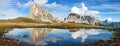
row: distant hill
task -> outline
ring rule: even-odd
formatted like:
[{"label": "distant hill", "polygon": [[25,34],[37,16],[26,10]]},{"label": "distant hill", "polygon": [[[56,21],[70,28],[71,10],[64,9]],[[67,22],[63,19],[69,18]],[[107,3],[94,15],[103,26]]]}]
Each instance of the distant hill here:
[{"label": "distant hill", "polygon": [[103,25],[115,28],[120,28],[120,22],[115,22],[107,20],[103,21],[103,23],[105,24]]}]

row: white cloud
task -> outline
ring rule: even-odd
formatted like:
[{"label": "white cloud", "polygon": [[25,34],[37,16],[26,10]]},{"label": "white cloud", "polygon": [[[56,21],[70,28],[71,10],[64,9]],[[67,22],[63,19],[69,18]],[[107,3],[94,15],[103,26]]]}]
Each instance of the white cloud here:
[{"label": "white cloud", "polygon": [[31,6],[33,2],[34,3],[35,3],[42,7],[55,8],[59,8],[64,7],[62,5],[58,4],[55,2],[54,2],[50,4],[49,5],[48,0],[37,0],[31,1],[31,0],[26,3],[22,4],[18,2],[17,1],[17,6],[19,6],[21,8],[27,8]]},{"label": "white cloud", "polygon": [[83,2],[82,4],[81,2],[82,8],[79,10],[86,12],[88,9]]},{"label": "white cloud", "polygon": [[[7,6],[7,8],[12,6],[13,4],[14,6],[15,0],[0,0],[0,8],[6,8]],[[13,1],[14,1],[14,2],[13,3]]]},{"label": "white cloud", "polygon": [[73,6],[72,10],[71,8],[71,13],[75,13],[83,16],[86,15],[94,17],[97,17],[99,15],[99,11],[89,10],[88,9],[84,4],[85,3],[81,3],[82,7],[80,8],[79,8],[75,6]]},{"label": "white cloud", "polygon": [[101,14],[120,14],[120,12],[101,12]]},{"label": "white cloud", "polygon": [[23,7],[22,3],[21,5],[20,2],[16,2],[18,3],[16,5],[21,8]]},{"label": "white cloud", "polygon": [[14,9],[0,9],[0,19],[9,19],[18,17],[25,16],[21,14],[18,10]]},{"label": "white cloud", "polygon": [[19,12],[19,10],[15,9],[14,6],[16,5],[16,1],[18,0],[0,0],[0,19],[9,19],[18,17],[25,16],[23,15]]},{"label": "white cloud", "polygon": [[19,2],[18,1],[16,5],[21,8],[27,8],[31,6],[33,2],[31,1],[26,2],[28,3],[22,4]]},{"label": "white cloud", "polygon": [[80,15],[80,9],[78,7],[74,6],[71,10],[71,13],[75,13]]},{"label": "white cloud", "polygon": [[99,15],[99,12],[97,11],[92,11],[94,10],[87,12],[86,15],[90,16],[99,17],[96,15]]},{"label": "white cloud", "polygon": [[8,0],[8,1],[1,0],[0,2],[0,6],[9,5],[10,4],[12,0]]},{"label": "white cloud", "polygon": [[85,11],[86,13],[88,9],[84,4],[85,3],[81,3],[82,7],[80,8],[79,8],[75,6],[71,9],[71,13],[75,13],[81,15],[85,15]]},{"label": "white cloud", "polygon": [[68,15],[68,12],[58,11],[50,11],[51,14],[55,16],[53,17],[57,17],[61,18],[68,17],[65,15]]},{"label": "white cloud", "polygon": [[32,5],[32,1],[28,1],[25,5],[24,3],[24,7],[30,7]]},{"label": "white cloud", "polygon": [[46,7],[52,8],[56,8],[63,7],[62,5],[58,4],[56,4],[56,2],[51,3],[53,4],[46,4]]},{"label": "white cloud", "polygon": [[103,4],[103,5],[91,6],[90,7],[90,8],[95,9],[111,9],[116,10],[120,10],[120,5],[118,4]]},{"label": "white cloud", "polygon": [[106,19],[109,21],[113,21],[111,17],[110,17]]}]

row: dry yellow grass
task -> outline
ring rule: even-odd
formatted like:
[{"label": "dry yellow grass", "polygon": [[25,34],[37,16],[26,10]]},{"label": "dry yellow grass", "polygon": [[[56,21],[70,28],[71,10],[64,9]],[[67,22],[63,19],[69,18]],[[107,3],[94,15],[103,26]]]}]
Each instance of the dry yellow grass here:
[{"label": "dry yellow grass", "polygon": [[99,26],[87,25],[83,24],[69,23],[54,23],[50,24],[36,23],[11,23],[13,22],[9,23],[4,23],[0,22],[0,26],[2,27],[2,26],[6,27],[19,28],[43,28],[41,27],[50,28],[108,28],[110,27]]},{"label": "dry yellow grass", "polygon": [[4,32],[5,31],[1,31],[2,30],[6,29],[7,28],[53,28],[66,29],[79,28],[89,28],[100,29],[113,30],[120,30],[120,29],[107,27],[101,26],[87,25],[83,24],[69,23],[54,23],[50,24],[36,23],[15,23],[9,22],[11,23],[6,23],[0,22],[0,23],[0,32]]},{"label": "dry yellow grass", "polygon": [[41,27],[48,28],[67,28],[65,29],[72,28],[98,28],[107,29],[110,27],[98,26],[88,25],[84,24],[70,23],[41,23],[31,19],[23,17],[19,17],[19,18],[7,20],[0,20],[0,28],[7,28],[5,27],[14,28],[43,28]]}]

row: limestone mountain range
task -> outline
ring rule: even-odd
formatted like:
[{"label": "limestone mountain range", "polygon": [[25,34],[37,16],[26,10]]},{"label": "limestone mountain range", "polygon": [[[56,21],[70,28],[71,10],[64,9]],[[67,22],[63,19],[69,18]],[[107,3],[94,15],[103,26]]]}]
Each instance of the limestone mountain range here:
[{"label": "limestone mountain range", "polygon": [[94,17],[90,16],[82,16],[78,14],[74,13],[70,13],[68,16],[69,17],[64,18],[64,20],[60,20],[60,19],[53,16],[51,16],[53,15],[46,10],[41,8],[36,4],[34,2],[31,7],[30,11],[27,17],[28,18],[39,21],[39,22],[43,21],[41,22],[50,22],[48,23],[57,22],[70,22],[81,23],[93,25],[107,25],[103,23],[105,22],[99,20]]}]

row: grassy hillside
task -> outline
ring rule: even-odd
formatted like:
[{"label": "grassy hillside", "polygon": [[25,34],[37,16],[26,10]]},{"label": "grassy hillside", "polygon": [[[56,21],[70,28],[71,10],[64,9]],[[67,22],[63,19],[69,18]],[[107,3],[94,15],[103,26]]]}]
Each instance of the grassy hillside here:
[{"label": "grassy hillside", "polygon": [[4,20],[0,20],[0,23],[37,23],[39,22],[28,18],[23,17],[19,17],[19,18],[12,19]]},{"label": "grassy hillside", "polygon": [[93,28],[106,29],[112,29],[110,27],[100,26],[89,25],[83,24],[69,23],[42,23],[41,21],[41,23],[37,21],[27,18],[23,17],[19,17],[19,18],[7,20],[0,20],[0,28],[4,29],[2,28],[9,28],[7,27],[12,28],[35,28],[33,27],[38,28],[43,28],[41,27],[48,28],[63,28],[61,29],[65,28],[63,29],[74,28]]}]

